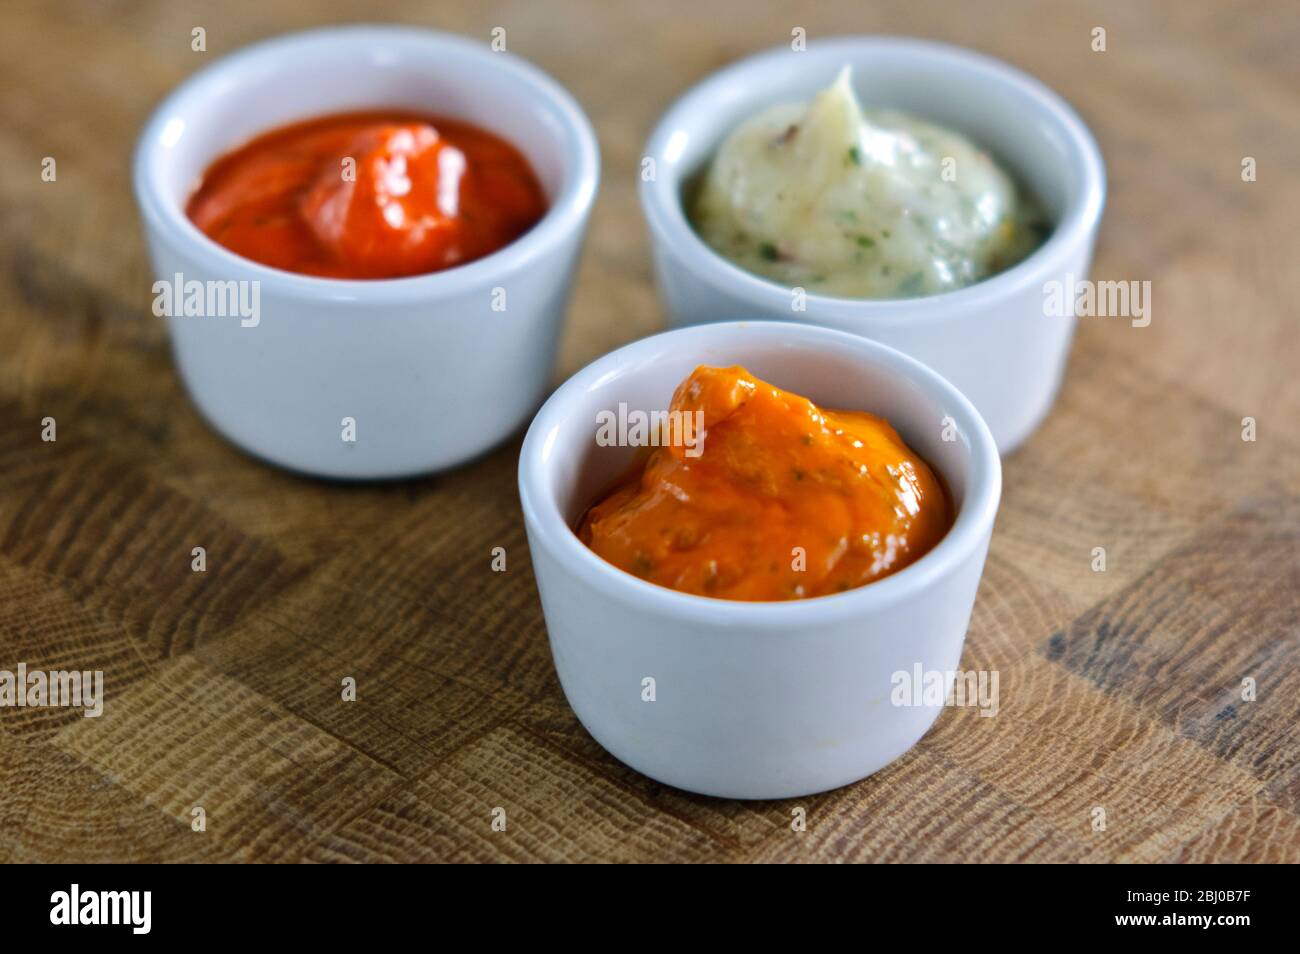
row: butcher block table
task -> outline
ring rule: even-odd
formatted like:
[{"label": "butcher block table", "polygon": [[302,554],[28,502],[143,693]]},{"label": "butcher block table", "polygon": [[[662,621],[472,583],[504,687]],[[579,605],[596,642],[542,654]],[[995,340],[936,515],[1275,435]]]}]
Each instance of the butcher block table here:
[{"label": "butcher block table", "polygon": [[[0,708],[0,861],[1300,861],[1300,347],[1300,240],[1300,15],[1290,3],[828,4],[392,4],[385,17],[482,39],[504,26],[509,49],[550,71],[588,110],[603,148],[604,176],[556,370],[556,383],[609,349],[664,328],[636,194],[642,144],[666,105],[711,70],[805,30],[810,44],[833,33],[909,33],[980,49],[1032,72],[1072,101],[1097,135],[1109,170],[1109,194],[1093,277],[1151,282],[1151,322],[1081,318],[1060,400],[1040,430],[1006,461],[1002,503],[962,665],[1000,673],[999,712],[950,707],[914,750],[870,779],[814,798],[749,803],[694,796],[655,783],[608,756],[575,720],[554,673],[515,491],[520,435],[460,470],[398,483],[342,485],[297,477],[253,460],[212,432],[189,402],[172,364],[129,183],[131,147],[150,109],[184,76],[253,40],[307,26],[375,19],[371,3],[245,2],[198,6],[159,3],[6,3],[0,53],[0,668],[103,670],[104,714],[56,708]],[[495,547],[506,550],[506,572],[492,571]],[[42,440],[44,418],[55,419],[57,440]],[[201,545],[207,572],[190,568]]]}]

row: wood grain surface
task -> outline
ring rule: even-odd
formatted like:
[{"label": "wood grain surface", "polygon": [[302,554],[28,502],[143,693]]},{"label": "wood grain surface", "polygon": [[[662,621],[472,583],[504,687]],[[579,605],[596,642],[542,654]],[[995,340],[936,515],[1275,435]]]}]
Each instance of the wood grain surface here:
[{"label": "wood grain surface", "polygon": [[[0,860],[225,861],[1162,861],[1300,860],[1300,358],[1296,328],[1300,295],[1300,13],[1294,3],[557,3],[23,2],[0,12],[0,667],[103,669],[106,708],[97,720],[65,708],[0,708]],[[962,664],[1001,673],[1000,714],[950,708],[914,751],[874,777],[830,794],[787,802],[741,803],[690,796],[658,785],[610,758],[575,721],[553,671],[514,490],[518,437],[464,469],[408,483],[344,486],[301,479],[253,461],[212,432],[189,403],[170,360],[165,322],[150,315],[151,279],[129,184],[129,152],[150,108],[177,82],[215,58],[261,37],[319,23],[393,19],[481,37],[504,25],[510,49],[553,73],[589,111],[600,137],[605,173],[557,369],[557,382],[608,349],[663,327],[635,190],[641,146],[663,108],[707,72],[806,28],[811,43],[832,33],[877,32],[928,36],[986,51],[1033,72],[1072,101],[1098,135],[1111,185],[1093,276],[1152,282],[1152,324],[1083,318],[1058,404],[1040,431],[1005,463],[1005,494]],[[190,571],[192,546],[207,548],[208,572]],[[506,547],[509,571],[491,572],[490,549]],[[342,677],[356,677],[358,701],[341,701]],[[190,50],[193,27],[207,30],[207,53]],[[42,418],[57,419],[57,442],[41,441]],[[1257,182],[1241,180],[1245,156],[1257,159]],[[57,181],[40,179],[45,156],[57,159]],[[1107,29],[1106,52],[1090,49],[1095,26]],[[1242,441],[1242,418],[1257,420],[1257,441]],[[507,831],[491,829],[495,807],[507,810]],[[1106,571],[1093,571],[1093,548],[1106,548]],[[206,831],[193,831],[194,807],[205,809]]]}]

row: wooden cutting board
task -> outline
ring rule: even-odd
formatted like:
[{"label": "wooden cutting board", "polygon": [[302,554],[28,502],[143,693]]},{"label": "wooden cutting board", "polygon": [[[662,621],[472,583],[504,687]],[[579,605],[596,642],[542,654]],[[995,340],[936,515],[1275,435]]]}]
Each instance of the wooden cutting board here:
[{"label": "wooden cutting board", "polygon": [[[591,113],[604,153],[605,175],[562,349],[557,381],[608,349],[663,327],[635,192],[639,152],[659,113],[694,81],[738,56],[806,34],[876,32],[924,35],[986,51],[1027,69],[1070,98],[1098,134],[1111,187],[1094,277],[1152,282],[1152,324],[1083,319],[1057,406],[1039,433],[1005,463],[1005,494],[962,665],[1000,671],[1001,712],[949,709],[914,751],[871,779],[829,794],[787,802],[739,803],[690,796],[653,783],[604,754],[573,718],[552,669],[514,489],[518,438],[464,469],[422,480],[361,487],[312,482],[258,464],[213,434],[187,400],[170,360],[164,322],[150,315],[150,276],[128,181],[130,148],[150,108],[180,79],[220,55],[277,31],[375,17],[368,3],[239,2],[206,9],[162,2],[9,4],[0,49],[0,667],[103,669],[107,702],[98,720],[64,709],[0,709],[0,860],[885,860],[1300,861],[1300,350],[1296,343],[1300,201],[1300,18],[1293,4],[876,4],[394,4],[393,18],[483,38],[502,25],[510,49],[556,75]],[[190,571],[192,547],[207,548],[207,573]],[[507,573],[491,572],[491,549],[507,549]],[[41,441],[42,418],[57,419],[57,442]],[[356,679],[357,701],[341,701],[341,680]],[[1256,159],[1257,182],[1242,181],[1242,158]],[[40,179],[45,156],[57,159],[57,181]],[[193,28],[205,29],[207,52],[191,51]],[[1106,52],[1092,50],[1093,28],[1106,29]],[[1244,417],[1256,419],[1257,440],[1242,441]]]}]

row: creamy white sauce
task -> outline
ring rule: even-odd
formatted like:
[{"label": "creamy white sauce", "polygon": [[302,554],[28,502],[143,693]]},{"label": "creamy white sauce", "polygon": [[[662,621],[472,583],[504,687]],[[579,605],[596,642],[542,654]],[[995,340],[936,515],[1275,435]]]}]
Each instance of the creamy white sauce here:
[{"label": "creamy white sauce", "polygon": [[693,223],[707,243],[741,267],[789,286],[804,286],[810,293],[859,298],[898,298],[933,294],[964,287],[1016,264],[1041,243],[1049,228],[1039,208],[987,154],[962,135],[896,111],[861,108],[853,91],[848,66],[833,84],[808,103],[776,105],[743,123],[724,142],[706,171],[693,205]]}]

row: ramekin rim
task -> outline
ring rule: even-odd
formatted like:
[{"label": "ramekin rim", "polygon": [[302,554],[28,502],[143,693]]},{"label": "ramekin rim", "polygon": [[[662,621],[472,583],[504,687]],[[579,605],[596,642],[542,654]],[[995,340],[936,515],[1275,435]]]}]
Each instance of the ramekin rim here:
[{"label": "ramekin rim", "polygon": [[[1014,266],[964,288],[933,295],[896,299],[857,299],[806,292],[804,311],[792,319],[814,321],[819,314],[861,322],[864,329],[949,320],[955,315],[987,311],[990,303],[1011,297],[1056,272],[1077,248],[1094,238],[1105,206],[1106,178],[1104,162],[1092,131],[1064,98],[1036,77],[998,58],[952,44],[907,36],[865,34],[836,36],[814,41],[813,51],[880,46],[913,51],[921,55],[950,58],[990,74],[995,80],[1024,91],[1042,106],[1074,144],[1081,161],[1082,186],[1077,197],[1057,220],[1049,239]],[[656,241],[699,279],[764,311],[789,310],[791,288],[749,271],[725,258],[700,237],[684,213],[679,190],[657,179],[640,181],[641,208]],[[790,53],[789,46],[776,46],[735,61],[694,83],[668,107],[647,140],[644,155],[659,156],[680,116],[693,110],[697,98],[734,75],[758,69],[766,61]]]},{"label": "ramekin rim", "polygon": [[[955,386],[927,366],[896,349],[858,335],[824,327],[791,322],[761,320],[714,323],[677,328],[631,342],[592,361],[557,388],[534,417],[521,446],[518,480],[520,499],[531,546],[541,546],[571,572],[598,581],[626,603],[676,621],[770,628],[785,628],[836,621],[888,608],[928,590],[978,548],[993,526],[1001,496],[1001,459],[990,430],[974,406]],[[731,332],[826,345],[827,351],[855,350],[891,364],[894,370],[941,398],[952,413],[971,455],[971,479],[953,525],[935,547],[910,565],[886,578],[839,593],[791,601],[741,601],[687,594],[645,581],[605,561],[581,542],[552,497],[546,496],[541,457],[546,433],[563,420],[568,404],[642,352],[651,351],[672,339],[689,348],[692,338],[707,338]]]},{"label": "ramekin rim", "polygon": [[[379,299],[384,304],[453,296],[524,269],[584,223],[594,203],[600,176],[599,143],[589,118],[571,93],[541,68],[512,53],[492,51],[463,35],[413,26],[363,23],[319,27],[280,34],[250,43],[210,63],[184,79],[153,109],[137,140],[132,160],[132,179],[137,204],[147,225],[192,257],[233,278],[257,280],[279,292],[324,302],[355,302]],[[360,42],[379,39],[454,47],[483,59],[537,90],[539,101],[547,103],[577,150],[567,153],[563,183],[545,215],[531,230],[496,252],[462,265],[427,274],[388,279],[337,279],[298,274],[252,261],[219,245],[191,223],[181,207],[163,196],[150,166],[164,125],[181,106],[250,61],[271,57],[290,46],[350,39]],[[528,156],[528,144],[513,144]]]}]

